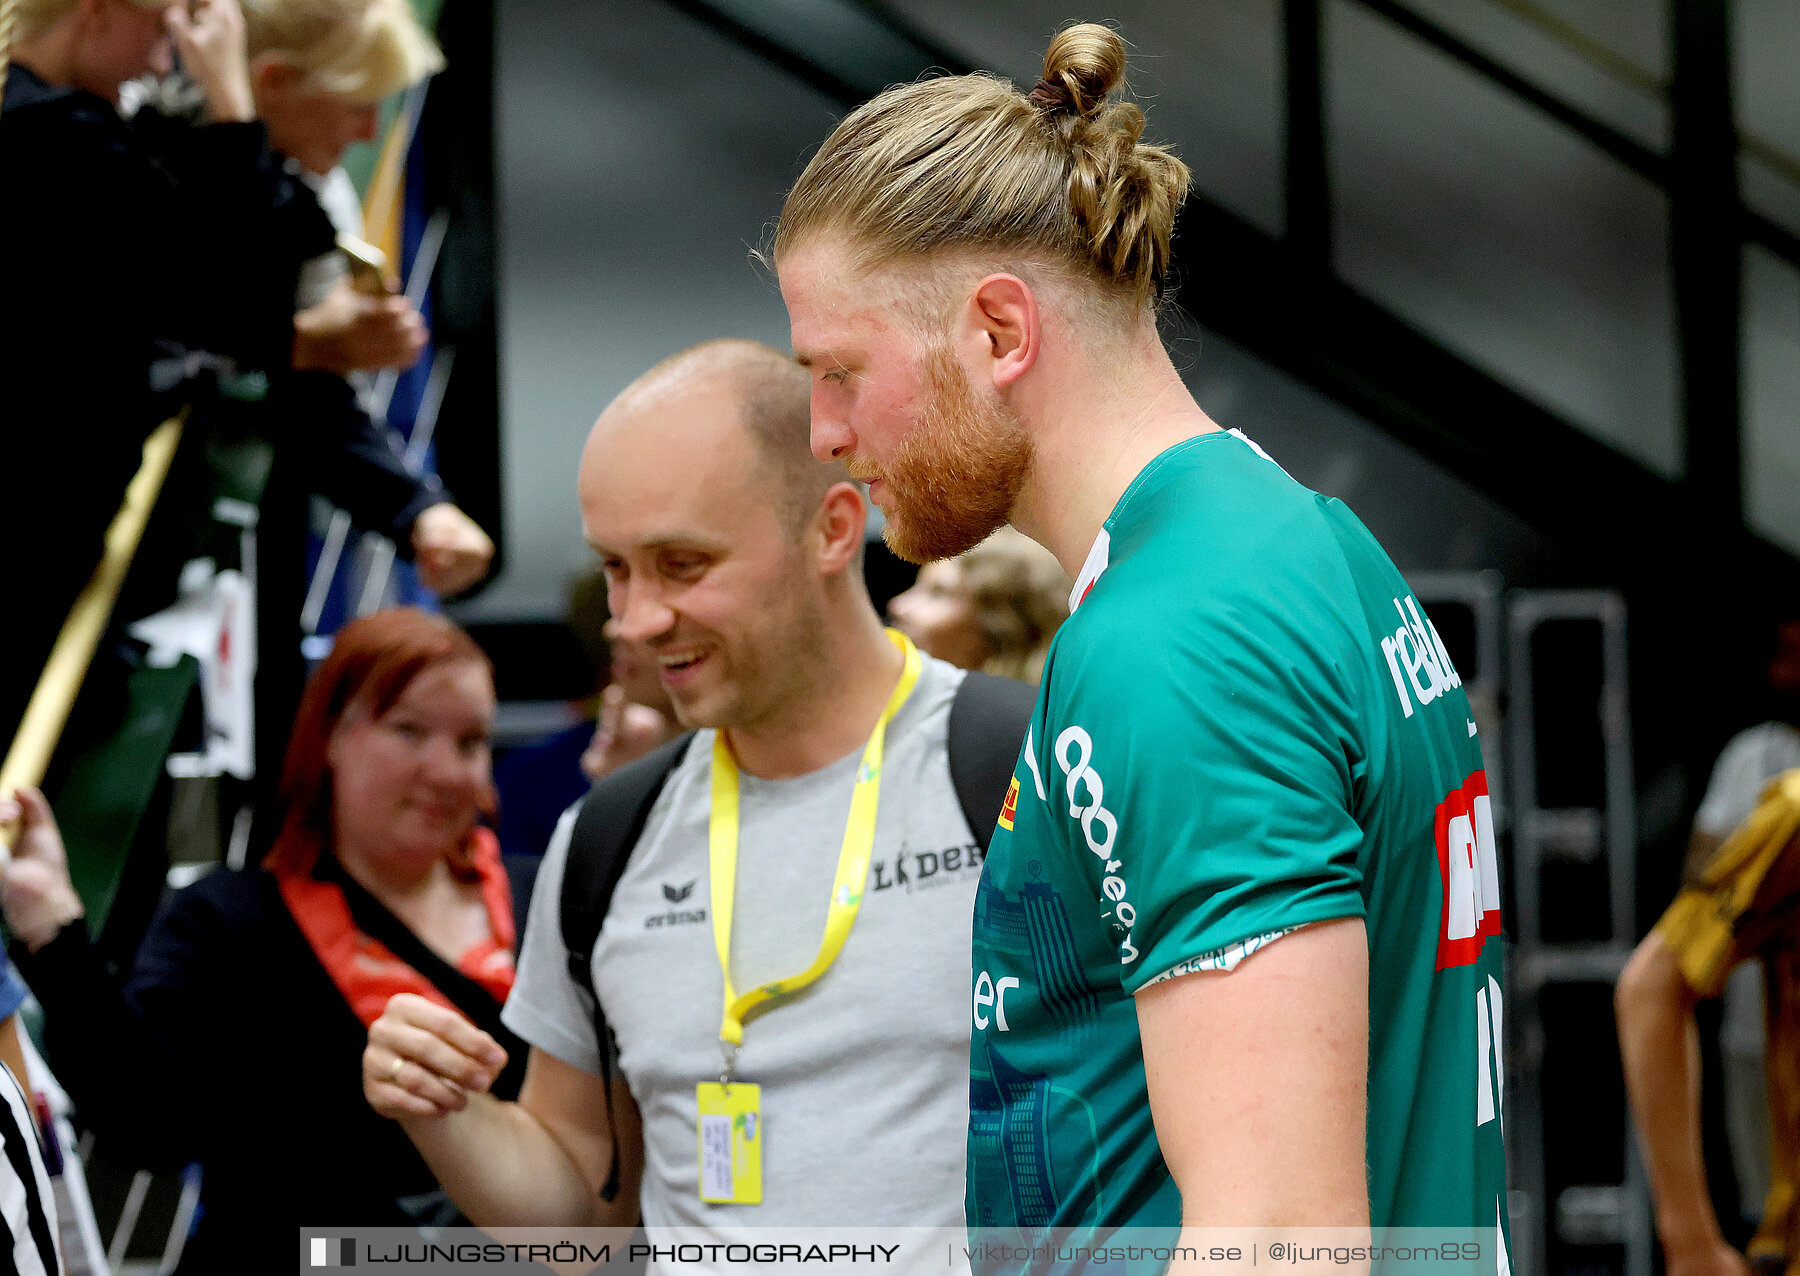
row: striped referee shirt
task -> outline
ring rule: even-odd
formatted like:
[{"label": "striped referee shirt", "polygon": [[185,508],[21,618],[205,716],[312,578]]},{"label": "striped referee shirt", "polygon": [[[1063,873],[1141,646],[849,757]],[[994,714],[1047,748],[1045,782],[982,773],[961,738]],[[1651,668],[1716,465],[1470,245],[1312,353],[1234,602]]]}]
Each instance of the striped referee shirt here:
[{"label": "striped referee shirt", "polygon": [[57,1276],[61,1271],[54,1200],[31,1107],[10,1071],[0,1065],[0,1145],[6,1162],[0,1168],[0,1272],[8,1276]]}]

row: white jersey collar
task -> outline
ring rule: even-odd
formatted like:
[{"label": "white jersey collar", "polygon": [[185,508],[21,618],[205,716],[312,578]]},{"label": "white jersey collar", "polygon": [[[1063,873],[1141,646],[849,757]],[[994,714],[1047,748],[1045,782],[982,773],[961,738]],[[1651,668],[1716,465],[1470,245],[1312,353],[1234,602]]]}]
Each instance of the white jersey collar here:
[{"label": "white jersey collar", "polygon": [[1069,598],[1069,610],[1071,614],[1077,609],[1101,574],[1106,570],[1110,560],[1110,535],[1104,525],[1100,530],[1077,577]]},{"label": "white jersey collar", "polygon": [[[1100,530],[1086,558],[1069,597],[1069,610],[1071,614],[1077,609],[1101,574],[1108,568],[1110,560],[1110,532],[1103,526]],[[1229,429],[1228,433],[1248,446],[1260,457],[1281,468],[1260,446],[1237,429]]]}]

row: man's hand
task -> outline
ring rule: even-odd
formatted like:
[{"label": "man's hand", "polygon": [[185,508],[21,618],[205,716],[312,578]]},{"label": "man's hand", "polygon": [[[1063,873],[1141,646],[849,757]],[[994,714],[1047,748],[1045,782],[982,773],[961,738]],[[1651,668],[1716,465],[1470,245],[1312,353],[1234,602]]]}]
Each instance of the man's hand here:
[{"label": "man's hand", "polygon": [[580,768],[589,780],[595,782],[673,738],[680,728],[656,709],[627,701],[625,689],[615,683],[606,687],[601,694],[601,708],[595,732],[590,743],[579,760]]},{"label": "man's hand", "polygon": [[[529,1050],[519,1099],[505,1102],[487,1092],[505,1063],[505,1054],[494,1040],[452,1011],[417,995],[395,995],[372,1027],[363,1059],[364,1093],[377,1113],[396,1119],[457,1206],[479,1227],[629,1227],[636,1223],[643,1160],[641,1126],[628,1086],[614,1075],[610,1099],[597,1077],[537,1049]],[[621,1190],[611,1202],[599,1195],[613,1165],[616,1138]]]},{"label": "man's hand", "polygon": [[1680,1248],[1664,1244],[1666,1276],[1750,1276],[1750,1269],[1746,1257],[1721,1239],[1686,1248]]},{"label": "man's hand", "polygon": [[179,51],[183,67],[205,93],[208,117],[215,122],[246,122],[256,117],[247,61],[245,23],[237,0],[191,0],[191,4],[175,2],[165,10],[164,22]]},{"label": "man's hand", "polygon": [[506,1053],[494,1039],[457,1013],[415,994],[398,994],[389,1001],[382,1015],[372,1024],[363,1058],[364,1094],[376,1112],[393,1120],[409,1117],[441,1117],[466,1108],[471,1093],[486,1093],[506,1063]]},{"label": "man's hand", "polygon": [[450,596],[468,589],[486,576],[494,554],[494,544],[481,528],[455,505],[444,502],[426,508],[414,522],[411,536],[417,570],[422,583],[440,596]]},{"label": "man's hand", "polygon": [[323,370],[346,376],[350,372],[408,368],[415,364],[426,346],[428,332],[420,315],[407,298],[397,295],[375,297],[359,292],[343,281],[319,303],[294,315],[293,367],[298,371]]},{"label": "man's hand", "polygon": [[41,792],[34,788],[22,788],[9,799],[0,796],[0,826],[18,825],[11,861],[0,884],[0,906],[8,928],[34,952],[53,939],[64,926],[84,916],[84,907],[70,880],[64,846],[48,804]]}]

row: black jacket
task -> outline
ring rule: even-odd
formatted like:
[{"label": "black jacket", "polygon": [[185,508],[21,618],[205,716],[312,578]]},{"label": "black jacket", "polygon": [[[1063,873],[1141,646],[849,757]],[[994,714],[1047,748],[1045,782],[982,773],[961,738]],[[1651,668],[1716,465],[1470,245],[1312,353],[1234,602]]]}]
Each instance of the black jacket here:
[{"label": "black jacket", "polygon": [[[0,629],[0,741],[8,739],[64,616],[98,560],[106,528],[140,459],[142,439],[184,401],[212,404],[192,428],[254,429],[276,443],[265,565],[274,597],[264,600],[264,622],[291,634],[296,578],[304,572],[304,491],[320,491],[367,528],[395,536],[402,555],[410,552],[406,530],[421,509],[449,497],[435,479],[409,476],[392,442],[368,418],[341,377],[290,371],[294,299],[301,263],[330,250],[335,234],[310,189],[289,170],[258,123],[198,125],[145,110],[126,123],[109,102],[83,91],[51,86],[17,63],[8,70],[0,126],[0,242],[7,264],[0,285],[0,542],[9,547],[8,595],[25,602]],[[268,398],[254,405],[221,404],[211,393],[221,368],[267,375]]]},{"label": "black jacket", "polygon": [[[16,943],[11,954],[44,1007],[49,1063],[75,1101],[78,1119],[127,1157],[157,1170],[201,1162],[203,1215],[181,1263],[182,1273],[268,1271],[291,1267],[301,1226],[406,1226],[418,1218],[401,1200],[434,1194],[437,1182],[398,1125],[375,1114],[363,1097],[360,1064],[367,1033],[313,954],[266,871],[217,871],[176,895],[147,935],[123,990],[103,966],[78,922],[33,955]],[[357,923],[423,974],[479,1027],[500,1041],[511,1057],[493,1090],[503,1099],[517,1096],[527,1050],[499,1021],[500,1003],[428,949],[374,899],[338,873]],[[515,915],[522,920],[529,895],[529,877],[514,876]]]}]

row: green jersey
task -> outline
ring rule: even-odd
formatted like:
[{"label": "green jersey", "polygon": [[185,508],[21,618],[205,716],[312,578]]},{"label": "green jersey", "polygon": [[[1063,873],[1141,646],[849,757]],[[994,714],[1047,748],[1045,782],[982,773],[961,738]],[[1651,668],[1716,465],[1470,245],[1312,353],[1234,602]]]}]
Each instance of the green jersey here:
[{"label": "green jersey", "polygon": [[1155,458],[1119,499],[1076,586],[1075,609],[1052,644],[1031,726],[981,877],[974,920],[968,1218],[971,1228],[1175,1226],[1181,1203],[1153,1130],[1133,994],[1167,977],[1226,968],[1295,927],[1339,918],[1365,921],[1370,963],[1367,1170],[1374,1227],[1503,1227],[1500,898],[1492,822],[1475,722],[1443,644],[1392,562],[1346,506],[1299,486],[1243,436],[1219,431],[1184,441]]}]

